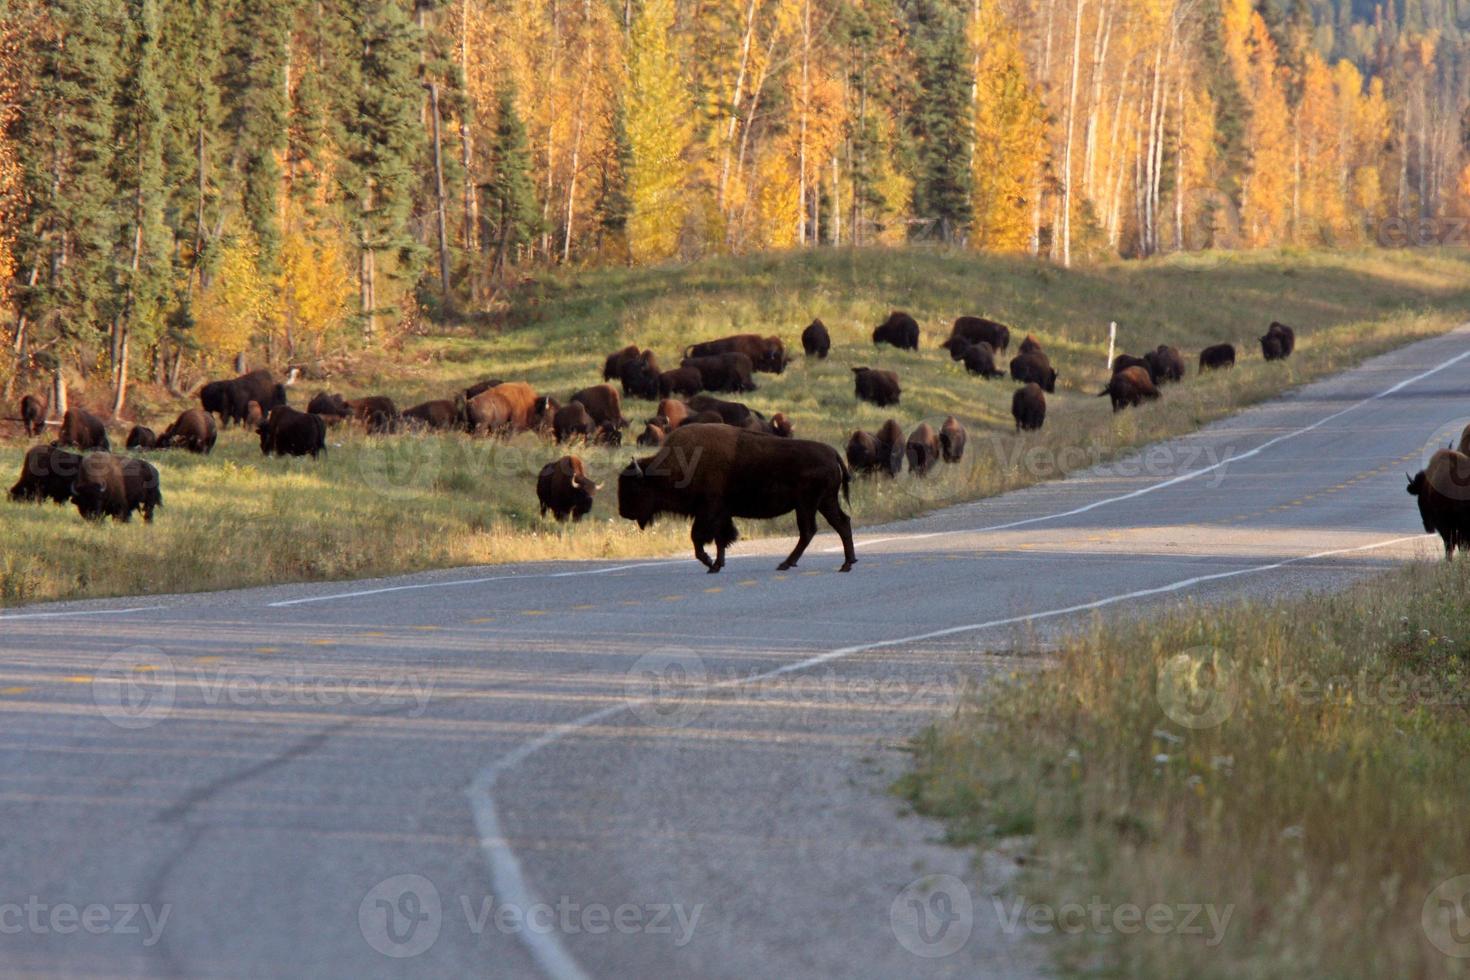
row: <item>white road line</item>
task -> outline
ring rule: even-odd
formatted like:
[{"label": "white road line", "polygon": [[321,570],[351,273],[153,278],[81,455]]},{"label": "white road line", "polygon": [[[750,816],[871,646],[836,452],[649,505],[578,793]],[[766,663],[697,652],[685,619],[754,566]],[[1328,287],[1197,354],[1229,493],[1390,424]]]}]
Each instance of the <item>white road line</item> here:
[{"label": "white road line", "polygon": [[[954,534],[980,533],[1005,530],[1083,514],[1103,506],[1132,499],[1192,480],[1236,462],[1251,458],[1274,446],[1313,431],[1334,420],[1436,374],[1469,357],[1470,349],[1431,369],[1401,381],[1388,388],[1296,430],[1277,436],[1248,451],[1231,456],[1212,464],[1124,494],[1106,498],[1066,511],[977,528],[895,535],[864,540],[859,538],[855,543],[867,546],[896,540],[913,541]],[[822,553],[838,553],[841,547],[828,547]]]},{"label": "white road line", "polygon": [[[494,890],[506,903],[529,909],[539,901],[527,882],[522,866],[501,827],[493,794],[499,778],[537,752],[570,735],[651,699],[644,697],[625,700],[561,724],[514,749],[481,771],[466,790],[480,839],[480,846],[489,866]],[[858,653],[1010,625],[1029,623],[1095,610],[1133,600],[1179,592],[1204,583],[1267,572],[1303,562],[1374,550],[1421,539],[1422,535],[1409,535],[1354,547],[1330,550],[1240,569],[1192,577],[1157,587],[1137,590],[1070,606],[834,649],[757,675],[732,679],[696,690],[704,692],[754,683],[805,670]],[[543,973],[554,980],[584,980],[587,975],[553,931],[520,930],[517,934]]]},{"label": "white road line", "polygon": [[550,579],[598,575],[627,570],[685,563],[681,560],[670,560],[641,562],[594,569],[547,573],[498,575],[438,582],[418,583],[287,600],[269,603],[268,607],[277,608],[377,595],[405,591],[473,585],[510,580]]},{"label": "white road line", "polygon": [[168,607],[161,605],[115,609],[81,611],[0,615],[0,621],[30,619],[44,619],[85,616],[121,615],[140,612],[160,610]]}]

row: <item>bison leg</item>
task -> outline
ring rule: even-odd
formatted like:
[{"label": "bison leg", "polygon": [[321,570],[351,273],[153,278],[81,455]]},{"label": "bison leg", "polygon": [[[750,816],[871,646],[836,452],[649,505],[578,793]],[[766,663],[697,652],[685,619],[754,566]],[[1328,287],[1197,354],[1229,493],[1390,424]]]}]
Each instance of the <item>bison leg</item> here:
[{"label": "bison leg", "polygon": [[691,538],[696,558],[712,573],[720,571],[710,558],[704,547],[705,543],[715,537],[705,520],[701,518],[695,518],[691,530]]},{"label": "bison leg", "polygon": [[797,507],[797,522],[799,534],[799,539],[793,551],[783,563],[777,569],[783,571],[795,567],[816,532],[816,515],[814,511],[805,507]]},{"label": "bison leg", "polygon": [[844,562],[839,571],[847,572],[851,570],[853,564],[857,561],[851,529],[850,517],[843,511],[835,493],[821,504],[821,512],[831,527],[839,534],[844,549]]},{"label": "bison leg", "polygon": [[710,572],[719,572],[725,565],[725,558],[727,547],[738,538],[738,532],[731,519],[727,516],[723,520],[719,530],[715,535],[716,557],[714,565],[710,568]]}]

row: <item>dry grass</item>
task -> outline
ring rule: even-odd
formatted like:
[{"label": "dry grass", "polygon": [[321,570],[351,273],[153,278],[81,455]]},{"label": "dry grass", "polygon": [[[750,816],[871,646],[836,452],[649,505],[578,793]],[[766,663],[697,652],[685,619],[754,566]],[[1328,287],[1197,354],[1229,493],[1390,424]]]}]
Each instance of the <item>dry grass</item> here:
[{"label": "dry grass", "polygon": [[[866,364],[897,369],[904,382],[903,406],[893,414],[907,428],[954,413],[971,429],[970,457],[929,479],[864,482],[853,493],[856,519],[869,523],[912,514],[1062,474],[1035,459],[1068,459],[1083,464],[1178,433],[1407,341],[1448,329],[1470,309],[1470,261],[1454,253],[1263,253],[1185,256],[1158,262],[1112,264],[1070,271],[1020,260],[926,251],[827,251],[711,261],[665,269],[600,271],[545,280],[522,288],[502,330],[451,326],[388,356],[362,357],[356,374],[320,385],[352,395],[382,392],[406,406],[488,376],[524,379],[559,397],[598,381],[604,353],[635,339],[672,364],[685,343],[738,331],[776,332],[799,352],[798,332],[816,314],[833,334],[834,351],[826,362],[807,363],[799,356],[783,377],[757,376],[762,388],[747,399],[754,408],[794,416],[799,435],[842,445],[855,426],[875,430],[891,412],[855,402],[849,367]],[[84,526],[71,509],[0,505],[0,604],[373,575],[449,566],[535,559],[610,557],[684,550],[688,530],[670,524],[644,534],[617,519],[611,491],[579,526],[562,528],[536,517],[535,474],[562,450],[525,436],[508,445],[456,436],[379,438],[343,434],[325,463],[262,459],[252,437],[230,431],[209,460],[157,453],[167,506],[154,526]],[[997,316],[1042,339],[1062,377],[1043,432],[1017,439],[1008,413],[1013,383],[972,379],[937,346],[953,317],[971,311]],[[1229,339],[1243,348],[1238,369],[1187,379],[1152,407],[1113,416],[1103,398],[1107,319],[1120,322],[1120,348],[1137,352],[1163,341],[1180,345],[1191,357],[1201,346]],[[873,348],[868,333],[891,308],[908,308],[925,328],[919,353]],[[1299,328],[1298,354],[1286,363],[1262,363],[1254,338],[1273,317]],[[634,450],[579,450],[600,480],[609,481]],[[147,418],[161,427],[185,403],[149,403]],[[17,470],[23,441],[0,440],[0,461]],[[751,533],[791,533],[787,521],[745,529]],[[654,406],[635,400],[624,413],[640,421]]]}]

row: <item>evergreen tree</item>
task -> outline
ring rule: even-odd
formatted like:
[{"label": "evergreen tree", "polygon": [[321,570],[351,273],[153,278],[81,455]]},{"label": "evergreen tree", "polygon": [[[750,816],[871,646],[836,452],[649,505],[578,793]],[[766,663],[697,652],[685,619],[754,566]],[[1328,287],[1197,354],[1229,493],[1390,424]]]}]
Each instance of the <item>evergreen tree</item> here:
[{"label": "evergreen tree", "polygon": [[508,252],[515,247],[530,242],[540,230],[541,222],[531,174],[531,162],[524,125],[516,111],[514,89],[507,81],[500,89],[494,130],[489,150],[490,162],[487,180],[484,185],[484,209],[496,244],[492,277],[502,276]]},{"label": "evergreen tree", "polygon": [[918,83],[918,96],[910,110],[907,129],[915,142],[916,156],[912,203],[913,217],[933,222],[933,234],[946,243],[967,229],[971,219],[971,191],[970,168],[972,139],[971,92],[973,81],[965,28],[966,11],[958,0],[910,0],[905,4]]},{"label": "evergreen tree", "polygon": [[597,220],[599,248],[603,246],[605,239],[610,239],[626,250],[626,230],[631,208],[627,184],[627,176],[632,165],[632,157],[626,124],[626,116],[622,103],[615,106],[610,128],[610,147],[602,159],[595,210]]}]

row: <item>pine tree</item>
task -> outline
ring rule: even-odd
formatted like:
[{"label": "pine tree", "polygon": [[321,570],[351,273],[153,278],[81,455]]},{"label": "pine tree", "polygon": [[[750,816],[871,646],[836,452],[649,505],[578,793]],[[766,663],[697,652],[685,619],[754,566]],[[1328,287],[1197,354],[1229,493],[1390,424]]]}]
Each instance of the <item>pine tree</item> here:
[{"label": "pine tree", "polygon": [[620,102],[614,106],[610,127],[609,146],[602,156],[595,207],[597,226],[597,247],[627,257],[627,226],[631,209],[628,191],[627,177],[632,166],[632,155],[627,131],[625,113]]},{"label": "pine tree", "polygon": [[532,180],[532,169],[525,128],[517,112],[514,86],[507,80],[499,92],[495,126],[489,148],[490,161],[482,200],[486,219],[490,225],[495,248],[492,278],[502,278],[510,250],[531,242],[541,227],[540,212]]},{"label": "pine tree", "polygon": [[629,38],[629,71],[626,120],[631,162],[628,180],[631,209],[628,226],[630,252],[637,262],[657,261],[674,255],[689,209],[684,188],[683,155],[691,136],[690,105],[671,36],[675,12],[673,0],[646,0],[635,20]]},{"label": "pine tree", "polygon": [[932,234],[945,243],[964,233],[971,221],[971,186],[970,173],[973,126],[971,111],[971,88],[973,81],[965,29],[965,12],[958,0],[907,0],[906,5],[918,83],[918,96],[910,110],[907,126],[916,148],[912,209],[914,218],[933,223]]}]

